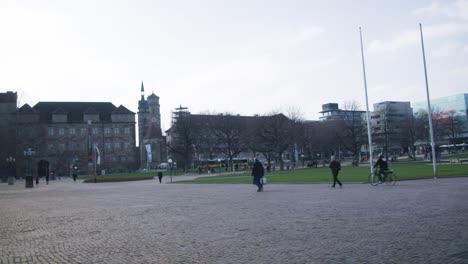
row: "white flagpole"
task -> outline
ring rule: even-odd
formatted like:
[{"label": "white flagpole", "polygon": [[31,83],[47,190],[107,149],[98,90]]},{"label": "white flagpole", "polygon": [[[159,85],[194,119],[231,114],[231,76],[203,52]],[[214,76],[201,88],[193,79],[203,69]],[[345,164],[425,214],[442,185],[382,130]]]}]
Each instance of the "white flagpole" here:
[{"label": "white flagpole", "polygon": [[365,64],[363,46],[362,36],[361,27],[359,27],[360,37],[361,50],[362,60],[363,73],[364,83],[365,92],[366,106],[366,110],[367,128],[368,134],[369,154],[370,154],[369,158],[369,162],[371,173],[374,173],[372,161],[373,163],[373,158],[372,151],[373,153],[372,145],[371,130],[370,123],[369,106],[368,102],[367,85],[366,75]]},{"label": "white flagpole", "polygon": [[427,102],[428,120],[429,118],[430,135],[431,141],[432,155],[434,179],[438,178],[437,177],[437,171],[435,146],[433,129],[432,116],[432,112],[430,102],[429,89],[427,73],[427,69],[426,62],[424,44],[423,38],[422,27],[421,23],[419,25],[420,27],[420,31],[422,50],[424,69],[425,78],[426,90]]}]

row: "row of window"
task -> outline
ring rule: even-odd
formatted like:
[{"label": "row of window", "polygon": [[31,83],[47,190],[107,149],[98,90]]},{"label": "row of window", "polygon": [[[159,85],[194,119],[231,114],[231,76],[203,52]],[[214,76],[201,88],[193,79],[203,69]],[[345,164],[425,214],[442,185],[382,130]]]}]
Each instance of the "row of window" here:
[{"label": "row of window", "polygon": [[[55,143],[49,143],[47,147],[49,151],[53,151],[56,147],[59,151],[64,152],[65,150],[76,151],[85,151],[87,146],[87,144],[81,143],[71,143],[67,144],[63,143],[53,144]],[[112,148],[115,150],[126,149],[126,150],[131,148],[130,143],[128,142],[122,142],[124,143],[119,142],[115,142],[113,143],[105,143],[104,146],[105,150],[111,150]],[[97,143],[98,147],[99,149],[99,143],[98,145]]]},{"label": "row of window", "polygon": [[[50,136],[54,136],[57,132],[57,135],[61,136],[65,135],[66,129],[64,128],[58,128],[49,127],[48,130],[48,135]],[[87,128],[78,128],[80,129],[72,128],[68,128],[68,135],[76,135],[78,130],[81,135],[85,135],[89,132]],[[104,135],[111,135],[112,131],[114,135],[118,135],[121,133],[121,129],[117,127],[112,128],[108,127],[104,127]],[[96,127],[92,127],[92,134],[96,134],[95,135],[100,133],[100,129]],[[126,127],[122,130],[124,134],[130,134],[130,128]]]}]

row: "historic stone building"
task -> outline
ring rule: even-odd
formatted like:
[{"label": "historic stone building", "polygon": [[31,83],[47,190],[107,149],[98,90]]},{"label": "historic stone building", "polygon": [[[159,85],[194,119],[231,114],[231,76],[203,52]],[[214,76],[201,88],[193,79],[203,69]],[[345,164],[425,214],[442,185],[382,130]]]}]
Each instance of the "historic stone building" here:
[{"label": "historic stone building", "polygon": [[14,170],[16,159],[16,126],[14,125],[16,121],[17,97],[17,92],[7,92],[5,93],[0,93],[0,179],[5,180],[7,176],[14,174]]},{"label": "historic stone building", "polygon": [[[76,166],[81,173],[89,173],[88,164],[97,162],[97,153],[99,153],[100,163],[95,167],[98,174],[101,170],[126,171],[136,169],[138,165],[136,148],[135,125],[135,114],[123,106],[116,107],[111,102],[39,102],[33,108],[26,104],[17,111],[17,128],[18,128],[16,149],[17,157],[17,171],[23,175],[28,167],[32,166],[33,173],[35,173],[37,164],[40,160],[48,161],[50,165],[50,171],[60,175],[70,175],[72,166]],[[29,165],[28,158],[23,155],[23,151],[30,148],[35,152]],[[98,151],[93,148],[94,155],[88,156],[90,147],[96,146]]]},{"label": "historic stone building", "polygon": [[167,161],[166,144],[166,138],[162,135],[161,126],[161,119],[160,112],[159,97],[153,93],[145,99],[143,81],[141,87],[141,99],[138,106],[138,124],[139,138],[140,168],[155,169],[160,164]]}]

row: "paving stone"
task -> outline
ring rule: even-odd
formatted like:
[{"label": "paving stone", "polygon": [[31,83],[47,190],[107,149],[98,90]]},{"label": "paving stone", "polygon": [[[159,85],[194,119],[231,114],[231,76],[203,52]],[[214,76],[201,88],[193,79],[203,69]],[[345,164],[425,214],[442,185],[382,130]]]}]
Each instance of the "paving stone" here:
[{"label": "paving stone", "polygon": [[402,181],[395,186],[370,186],[366,184],[348,184],[342,189],[330,189],[328,184],[286,185],[267,185],[264,192],[258,193],[254,185],[230,184],[223,185],[213,184],[160,184],[156,181],[86,184],[64,179],[30,189],[15,185],[0,184],[0,264],[13,263],[259,263],[468,263],[468,178],[450,178],[434,180]]}]

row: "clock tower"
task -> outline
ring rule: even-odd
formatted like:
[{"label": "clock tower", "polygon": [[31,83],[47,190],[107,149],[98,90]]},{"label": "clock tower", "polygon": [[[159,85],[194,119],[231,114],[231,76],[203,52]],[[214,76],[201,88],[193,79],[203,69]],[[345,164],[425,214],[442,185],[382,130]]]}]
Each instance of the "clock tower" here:
[{"label": "clock tower", "polygon": [[159,97],[153,93],[145,99],[144,85],[142,81],[141,88],[141,97],[138,108],[138,128],[140,155],[140,168],[155,169],[161,163],[166,161],[166,140],[161,131],[161,125],[160,110]]}]

